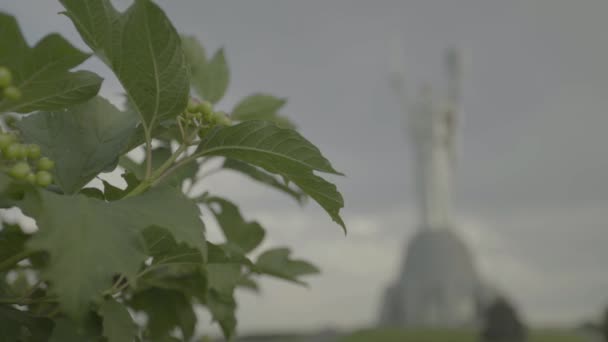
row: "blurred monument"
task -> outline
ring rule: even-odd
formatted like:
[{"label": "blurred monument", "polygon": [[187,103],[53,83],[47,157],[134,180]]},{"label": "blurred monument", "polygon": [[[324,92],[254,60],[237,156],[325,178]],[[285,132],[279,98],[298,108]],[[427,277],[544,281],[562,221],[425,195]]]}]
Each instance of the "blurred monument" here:
[{"label": "blurred monument", "polygon": [[407,116],[407,134],[412,146],[415,189],[420,221],[418,231],[407,245],[400,272],[395,282],[387,288],[383,298],[379,324],[393,326],[425,326],[448,327],[473,326],[479,323],[490,294],[481,281],[475,266],[474,258],[467,246],[453,230],[454,223],[451,214],[452,177],[455,165],[455,139],[459,114],[461,67],[460,56],[456,50],[451,49],[446,52],[446,89],[441,99],[435,98],[429,86],[423,86],[418,96],[412,101],[406,100],[406,95],[403,69],[398,64],[393,73],[393,85],[402,101],[403,108]]}]

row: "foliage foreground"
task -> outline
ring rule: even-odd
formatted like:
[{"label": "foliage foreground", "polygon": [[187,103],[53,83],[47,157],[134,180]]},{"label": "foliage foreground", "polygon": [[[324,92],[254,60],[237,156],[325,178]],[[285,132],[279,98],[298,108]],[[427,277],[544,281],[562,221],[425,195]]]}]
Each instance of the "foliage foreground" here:
[{"label": "foliage foreground", "polygon": [[[29,235],[17,224],[4,223],[0,235],[0,341],[187,341],[193,338],[196,320],[193,305],[205,306],[229,340],[236,329],[234,290],[238,287],[256,289],[257,276],[270,276],[301,284],[301,276],[319,272],[311,263],[293,259],[288,248],[279,247],[257,252],[255,260],[249,254],[261,244],[266,232],[258,222],[246,220],[233,202],[204,190],[209,160],[218,160],[219,170],[230,170],[282,192],[300,203],[307,197],[315,201],[345,230],[339,212],[344,202],[336,187],[316,173],[340,175],[315,146],[294,130],[294,125],[279,113],[286,100],[257,92],[238,103],[229,115],[214,108],[228,87],[229,71],[222,49],[209,56],[194,37],[180,36],[163,11],[150,0],[136,0],[125,12],[118,12],[108,0],[61,0],[65,14],[93,53],[80,51],[58,34],[49,34],[32,46],[26,42],[14,16],[0,12],[0,110],[3,120],[0,141],[0,208],[15,208],[35,220],[38,229]],[[125,94],[124,108],[119,109],[98,94],[103,79],[91,71],[73,69],[92,56],[101,60],[121,83]],[[201,211],[217,222],[225,237],[225,243],[214,244],[207,241]],[[98,175],[115,170],[122,170],[123,187]],[[98,188],[89,185],[95,178],[101,184]]]}]

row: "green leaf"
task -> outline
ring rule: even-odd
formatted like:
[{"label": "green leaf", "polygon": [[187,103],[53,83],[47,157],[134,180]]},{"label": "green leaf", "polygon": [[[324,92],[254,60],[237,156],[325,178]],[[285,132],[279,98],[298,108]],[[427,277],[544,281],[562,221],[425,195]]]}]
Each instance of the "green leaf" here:
[{"label": "green leaf", "polygon": [[183,243],[198,250],[204,257],[206,254],[206,247],[204,235],[204,225],[200,218],[200,211],[197,205],[192,201],[186,197],[179,191],[171,187],[160,186],[150,190],[139,196],[133,197],[110,203],[110,208],[115,202],[115,207],[114,211],[124,211],[128,213],[131,220],[137,220],[137,224],[143,227],[156,226],[164,228],[170,232],[177,243]]},{"label": "green leaf", "polygon": [[278,110],[284,106],[286,102],[286,99],[279,98],[266,94],[259,93],[248,96],[236,105],[231,114],[231,118],[237,121],[260,120],[270,121],[276,123],[278,127],[287,128],[295,128],[295,126],[288,118],[278,115]]},{"label": "green leaf", "polygon": [[235,313],[237,306],[233,293],[224,293],[211,289],[208,294],[206,305],[213,316],[214,320],[218,322],[226,339],[230,340],[234,336],[237,324]]},{"label": "green leaf", "polygon": [[35,218],[40,230],[33,236],[28,245],[31,249],[47,251],[50,255],[50,264],[44,271],[43,276],[53,284],[53,289],[66,313],[74,317],[81,316],[88,308],[89,302],[110,286],[113,275],[120,273],[132,280],[146,257],[145,245],[141,234],[145,228],[154,225],[164,227],[170,231],[178,242],[183,242],[205,254],[204,227],[199,217],[199,208],[174,188],[159,186],[139,196],[108,203],[80,195],[70,196],[61,196],[47,192],[40,192],[38,201],[30,192],[21,206],[25,213]]},{"label": "green leaf", "polygon": [[241,214],[238,207],[232,203],[224,199],[216,197],[209,197],[205,202],[215,217],[226,238],[228,244],[235,246],[244,254],[248,253],[255,249],[262,241],[265,235],[265,231],[259,223],[254,221],[249,222],[244,219]]},{"label": "green leaf", "polygon": [[248,96],[236,105],[231,114],[232,118],[236,120],[250,120],[252,116],[271,116],[276,114],[278,110],[284,106],[287,100],[275,97],[271,95],[258,93]]},{"label": "green leaf", "polygon": [[5,48],[0,49],[0,65],[10,68],[13,78],[13,85],[20,89],[22,97],[18,100],[0,99],[0,112],[13,112],[26,113],[38,110],[52,110],[83,102],[97,94],[102,82],[102,78],[91,72],[86,71],[68,72],[73,68],[85,61],[90,56],[75,48],[58,34],[51,34],[44,37],[32,48],[28,46],[22,34],[14,17],[0,12],[0,30],[2,38],[2,44]]},{"label": "green leaf", "polygon": [[287,175],[296,174],[301,174],[303,169],[313,170],[340,175],[316,147],[294,130],[278,128],[275,124],[264,121],[248,121],[232,126],[218,128],[208,133],[198,149],[205,156],[224,156],[240,160],[260,166],[273,172]]},{"label": "green leaf", "polygon": [[8,224],[6,223],[2,223],[2,230],[0,230],[0,261],[6,260],[15,255],[23,251],[25,244],[30,235],[24,234],[19,225]]},{"label": "green leaf", "polygon": [[174,237],[169,230],[160,226],[152,226],[145,229],[143,233],[146,245],[147,254],[155,258],[151,264],[157,267],[161,265],[169,266],[170,265],[192,265],[198,267],[204,265],[205,261],[205,255],[201,254],[201,249],[191,248],[182,243],[182,244],[177,243]]},{"label": "green leaf", "polygon": [[85,341],[90,342],[102,342],[106,340],[101,337],[101,321],[99,317],[89,311],[84,320],[75,321],[68,318],[61,317],[55,320],[55,325],[49,342],[80,342]]},{"label": "green leaf", "polygon": [[242,265],[249,266],[254,265],[240,249],[231,248],[225,244],[221,244],[217,245],[207,242],[208,256],[207,260],[209,264],[226,263],[238,263]]},{"label": "green leaf", "polygon": [[137,118],[117,109],[106,100],[100,97],[96,97],[86,103],[73,106],[65,110],[50,112],[41,112],[33,114],[18,122],[17,127],[21,132],[25,141],[40,145],[43,154],[54,160],[57,164],[54,170],[56,183],[62,188],[64,192],[72,194],[77,192],[103,170],[114,167],[117,163],[120,151],[124,148],[134,131]]},{"label": "green leaf", "polygon": [[[95,198],[101,200],[105,200],[105,196],[103,192],[99,189],[97,188],[90,187],[88,188],[84,188],[80,191],[77,193],[84,195],[88,197]],[[105,185],[105,181],[103,181],[104,183]]]},{"label": "green leaf", "polygon": [[102,194],[104,200],[111,201],[119,200],[128,194],[128,191],[126,191],[115,186],[104,180],[102,180],[104,187]]},{"label": "green leaf", "polygon": [[86,43],[110,66],[125,89],[129,98],[137,112],[150,130],[164,118],[174,117],[184,111],[188,102],[189,84],[188,70],[180,38],[172,24],[161,9],[150,0],[138,0],[123,13],[117,12],[108,0],[61,0],[69,17]]},{"label": "green leaf", "polygon": [[207,272],[209,284],[209,290],[206,297],[206,304],[214,319],[219,323],[226,338],[231,338],[234,334],[236,327],[236,320],[235,313],[237,305],[234,296],[234,291],[242,278],[241,265],[236,263],[220,263],[216,264],[207,264]]},{"label": "green leaf", "polygon": [[108,342],[132,342],[137,332],[137,328],[125,306],[112,299],[103,302],[100,306],[99,313],[103,318],[103,334],[108,340]]},{"label": "green leaf", "polygon": [[257,293],[258,291],[259,293],[259,287],[256,281],[250,277],[242,276],[237,285],[238,287],[247,289]]},{"label": "green leaf", "polygon": [[203,68],[208,62],[206,55],[206,52],[204,48],[197,38],[193,36],[181,35],[182,44],[185,56],[190,69],[191,77],[191,82],[194,83],[195,75],[199,75],[201,72],[201,68]]},{"label": "green leaf", "polygon": [[294,183],[303,191],[317,202],[321,207],[325,209],[332,219],[342,227],[346,234],[346,229],[345,224],[340,216],[339,211],[344,205],[342,196],[338,191],[335,185],[316,175],[310,172],[299,175],[290,175],[285,177]]},{"label": "green leaf", "polygon": [[233,336],[236,328],[236,320],[235,313],[237,305],[234,296],[234,290],[240,284],[243,277],[242,272],[242,265],[238,262],[231,262],[227,260],[223,260],[219,263],[209,263],[207,266],[207,274],[209,286],[205,303],[212,315],[214,320],[218,322],[226,338],[229,339]]},{"label": "green leaf", "polygon": [[207,271],[209,287],[223,293],[232,293],[238,284],[241,278],[241,265],[237,263],[219,263],[215,264],[207,264]]},{"label": "green leaf", "polygon": [[[158,125],[155,126],[149,131],[151,138],[159,140],[166,145],[172,140],[181,140],[181,134],[178,127],[176,118],[168,118],[160,121]],[[130,151],[146,142],[146,132],[144,129],[144,125],[140,124],[137,127],[135,132],[127,145],[123,150],[121,154],[125,154]],[[137,110],[126,94],[124,95],[124,105],[125,111],[131,112],[134,116],[138,116]]]},{"label": "green leaf", "polygon": [[344,206],[343,199],[336,186],[313,174],[313,170],[340,175],[316,147],[294,130],[278,128],[275,124],[264,121],[248,121],[229,127],[217,128],[208,133],[199,146],[198,151],[201,156],[222,156],[235,159],[261,167],[269,172],[279,174],[295,184],[318,203],[327,211],[331,218],[345,229],[344,223],[338,212]]},{"label": "green leaf", "polygon": [[319,269],[313,265],[305,261],[290,259],[291,251],[287,248],[276,248],[263,252],[258,258],[253,269],[258,273],[265,274],[301,284],[306,284],[297,278],[304,275],[316,274],[319,273]]},{"label": "green leaf", "polygon": [[23,193],[25,188],[29,186],[16,182],[4,172],[0,172],[0,208],[10,208],[15,206],[15,201],[23,197]]},{"label": "green leaf", "polygon": [[129,302],[134,309],[145,311],[148,317],[147,329],[153,342],[168,335],[174,327],[179,327],[188,341],[193,336],[196,320],[192,305],[184,295],[180,291],[151,288],[140,292],[137,292]]},{"label": "green leaf", "polygon": [[160,227],[155,226],[146,228],[143,232],[148,255],[152,256],[152,263],[143,270],[140,274],[137,285],[138,288],[154,287],[179,290],[185,294],[204,300],[207,287],[207,279],[203,273],[205,262],[205,257],[197,250],[189,247],[184,244],[177,244],[169,231]]},{"label": "green leaf", "polygon": [[30,312],[21,311],[7,305],[0,305],[0,341],[6,342],[17,341],[25,341],[40,342],[47,341],[53,328],[53,324],[52,320],[42,317],[35,316]]},{"label": "green leaf", "polygon": [[247,163],[228,158],[223,163],[222,167],[230,170],[242,173],[252,179],[288,194],[295,199],[298,203],[302,203],[306,197],[306,196],[301,190],[293,188],[283,182],[273,175]]},{"label": "green leaf", "polygon": [[229,71],[223,49],[217,51],[210,60],[207,60],[204,49],[195,37],[191,36],[183,36],[182,42],[191,73],[191,81],[194,88],[201,98],[212,103],[217,103],[222,99],[228,87],[229,81]]},{"label": "green leaf", "polygon": [[115,186],[104,180],[102,182],[104,186],[102,196],[102,198],[108,201],[115,201],[123,198],[127,195],[141,183],[132,173],[128,172],[124,172],[121,176],[127,185],[125,189],[122,189]]}]

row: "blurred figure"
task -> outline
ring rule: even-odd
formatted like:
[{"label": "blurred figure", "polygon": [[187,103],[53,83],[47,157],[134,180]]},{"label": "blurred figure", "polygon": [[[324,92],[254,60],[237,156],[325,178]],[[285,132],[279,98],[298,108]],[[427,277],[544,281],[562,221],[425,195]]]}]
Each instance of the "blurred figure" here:
[{"label": "blurred figure", "polygon": [[602,324],[601,322],[601,333],[604,339],[604,341],[608,342],[608,307],[607,307],[604,312]]},{"label": "blurred figure", "polygon": [[484,320],[484,325],[481,334],[481,341],[486,342],[523,342],[527,340],[527,329],[522,322],[515,309],[505,298],[499,297],[486,310]]}]

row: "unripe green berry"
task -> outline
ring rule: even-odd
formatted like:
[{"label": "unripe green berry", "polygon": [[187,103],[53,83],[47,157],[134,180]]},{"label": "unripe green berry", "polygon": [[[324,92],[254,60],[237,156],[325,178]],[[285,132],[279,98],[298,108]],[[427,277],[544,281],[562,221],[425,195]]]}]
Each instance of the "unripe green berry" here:
[{"label": "unripe green berry", "polygon": [[0,67],[0,88],[5,88],[11,85],[12,81],[12,75],[9,69],[5,67],[1,66]]},{"label": "unripe green berry", "polygon": [[18,162],[11,168],[9,172],[10,176],[16,179],[25,179],[30,172],[30,167],[28,163],[24,162]]},{"label": "unripe green berry", "polygon": [[232,123],[231,119],[227,116],[224,116],[220,118],[218,124],[225,126],[230,126]]},{"label": "unripe green berry", "polygon": [[21,154],[21,144],[14,143],[10,143],[9,145],[2,150],[3,154],[6,159],[11,160],[18,159],[20,154]]},{"label": "unripe green berry", "polygon": [[26,145],[22,144],[16,144],[18,147],[16,159],[25,159],[28,155],[28,149]]},{"label": "unripe green berry", "polygon": [[14,101],[16,101],[20,99],[21,97],[21,92],[17,87],[11,86],[9,86],[4,89],[4,96],[8,99]]},{"label": "unripe green berry", "polygon": [[27,145],[27,157],[30,159],[36,159],[40,158],[41,154],[41,150],[39,146],[35,144],[29,144],[31,145]]},{"label": "unripe green berry", "polygon": [[206,101],[202,101],[198,106],[198,111],[202,113],[203,117],[207,118],[208,117],[212,115],[213,111],[213,106],[210,102]]},{"label": "unripe green berry", "polygon": [[191,99],[190,99],[187,106],[187,111],[193,113],[198,112],[198,103]]},{"label": "unripe green berry", "polygon": [[13,134],[7,133],[0,133],[0,149],[4,150],[5,149],[12,143],[16,140],[16,138]]},{"label": "unripe green berry", "polygon": [[37,168],[40,170],[45,171],[52,170],[55,164],[52,160],[46,157],[43,157],[38,160]]},{"label": "unripe green berry", "polygon": [[201,120],[208,123],[213,123],[213,113],[201,113]]},{"label": "unripe green berry", "polygon": [[26,181],[31,184],[35,184],[37,180],[36,174],[29,172],[25,178]]},{"label": "unripe green berry", "polygon": [[198,134],[199,138],[204,138],[207,133],[208,133],[211,128],[208,126],[204,126],[199,129]]},{"label": "unripe green berry", "polygon": [[47,171],[38,171],[36,174],[36,182],[38,186],[42,187],[46,187],[50,185],[52,183],[53,179],[52,175]]},{"label": "unripe green berry", "polygon": [[215,112],[213,116],[213,122],[219,125],[227,126],[231,124],[231,121],[226,113],[221,111],[217,111],[219,112]]}]

